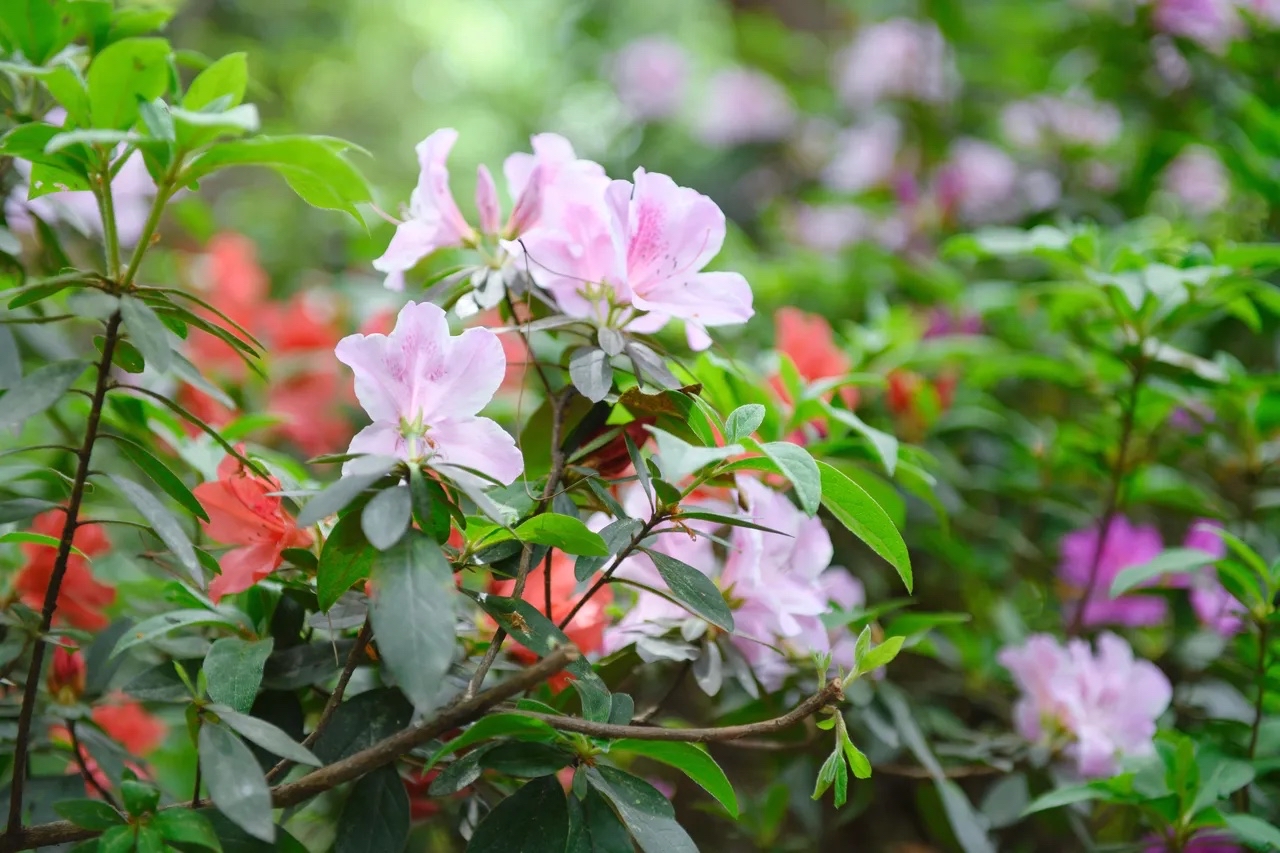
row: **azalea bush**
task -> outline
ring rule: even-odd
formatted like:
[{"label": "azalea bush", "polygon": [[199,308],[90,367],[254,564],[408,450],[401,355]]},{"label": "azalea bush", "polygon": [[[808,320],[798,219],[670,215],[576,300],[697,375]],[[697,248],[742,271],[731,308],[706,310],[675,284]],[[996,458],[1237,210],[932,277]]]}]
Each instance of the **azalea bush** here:
[{"label": "azalea bush", "polygon": [[[627,12],[582,14],[570,23],[574,52],[528,74],[579,74],[565,104],[602,85],[611,99],[586,129],[507,98],[494,113],[537,132],[491,160],[493,138],[389,107],[417,144],[293,133],[265,79],[289,84],[289,50],[205,56],[201,19],[109,0],[21,0],[0,12],[4,225],[0,232],[0,680],[3,849],[556,851],[1110,849],[1196,851],[1280,848],[1276,671],[1275,386],[1274,82],[1264,60],[1278,15],[1266,3],[1018,4],[847,21],[833,6],[738,13],[701,3],[734,31],[733,57],[711,71],[673,37],[639,31]],[[1009,80],[996,70],[1009,53],[1037,73]],[[460,85],[454,98],[480,105],[494,95]]]}]

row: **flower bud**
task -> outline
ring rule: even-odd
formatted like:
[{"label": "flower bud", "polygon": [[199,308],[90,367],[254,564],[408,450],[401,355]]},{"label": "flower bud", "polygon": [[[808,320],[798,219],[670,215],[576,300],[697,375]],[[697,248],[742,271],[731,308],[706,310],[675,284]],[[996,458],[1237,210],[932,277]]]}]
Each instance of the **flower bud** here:
[{"label": "flower bud", "polygon": [[55,645],[47,683],[48,689],[59,704],[73,704],[83,695],[86,683],[86,667],[82,652]]}]

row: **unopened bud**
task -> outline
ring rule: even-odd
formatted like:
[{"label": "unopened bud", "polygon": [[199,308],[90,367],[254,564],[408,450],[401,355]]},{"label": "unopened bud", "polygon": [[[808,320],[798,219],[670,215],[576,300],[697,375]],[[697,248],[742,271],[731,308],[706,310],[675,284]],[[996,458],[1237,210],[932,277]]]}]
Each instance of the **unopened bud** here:
[{"label": "unopened bud", "polygon": [[58,704],[74,704],[84,694],[86,683],[86,668],[84,658],[80,651],[55,645],[47,683],[50,692]]}]

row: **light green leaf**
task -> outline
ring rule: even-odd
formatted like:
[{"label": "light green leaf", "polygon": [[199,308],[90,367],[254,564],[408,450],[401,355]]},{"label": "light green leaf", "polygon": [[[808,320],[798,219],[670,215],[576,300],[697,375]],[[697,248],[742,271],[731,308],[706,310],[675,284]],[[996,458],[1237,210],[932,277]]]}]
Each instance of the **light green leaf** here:
[{"label": "light green leaf", "polygon": [[153,455],[141,445],[128,438],[113,434],[113,438],[119,446],[123,454],[141,470],[159,487],[185,509],[193,515],[206,521],[210,520],[208,514],[190,489],[159,459]]},{"label": "light green leaf", "polygon": [[168,42],[159,38],[126,38],[109,45],[95,56],[89,67],[87,76],[91,121],[95,128],[127,130],[138,117],[137,100],[151,101],[161,95],[169,80],[168,58],[171,50]]},{"label": "light green leaf", "polygon": [[815,460],[804,448],[789,442],[770,442],[759,445],[760,450],[779,467],[794,487],[797,497],[804,512],[810,516],[814,515],[820,506],[823,494],[822,481]]},{"label": "light green leaf", "polygon": [[321,766],[321,761],[307,748],[293,741],[288,734],[267,721],[241,713],[224,705],[214,704],[207,707],[221,719],[220,720],[243,737],[267,751],[295,762],[315,766]]},{"label": "light green leaf", "polygon": [[242,101],[248,80],[247,55],[243,53],[233,53],[222,57],[205,68],[191,83],[182,101],[182,106],[188,110],[200,110],[219,98],[228,98],[228,107],[234,107]]},{"label": "light green leaf", "polygon": [[642,549],[652,560],[674,597],[692,612],[725,631],[732,632],[734,627],[733,615],[722,593],[706,575],[686,563],[656,550]]},{"label": "light green leaf", "polygon": [[297,519],[297,527],[302,528],[309,527],[338,512],[354,500],[360,493],[387,474],[399,463],[397,459],[376,457],[364,457],[359,460],[360,465],[356,471],[344,476],[312,498],[302,508]]},{"label": "light green leaf", "polygon": [[236,631],[244,630],[245,626],[225,615],[215,611],[195,609],[185,609],[160,614],[144,620],[136,625],[118,641],[111,654],[113,657],[133,647],[150,641],[180,628],[202,625],[216,625]]},{"label": "light green leaf", "polygon": [[410,493],[408,487],[396,485],[380,492],[373,497],[361,512],[361,527],[369,543],[377,550],[386,550],[399,541],[409,527],[412,510]]},{"label": "light green leaf", "polygon": [[516,536],[522,541],[554,547],[570,554],[601,557],[610,555],[608,546],[600,535],[591,531],[580,519],[570,516],[553,513],[542,513],[529,518],[515,529]]},{"label": "light green leaf", "polygon": [[1024,817],[1035,813],[1060,807],[1066,805],[1100,799],[1106,795],[1106,791],[1091,784],[1082,784],[1060,788],[1045,794],[1032,801],[1021,813]]},{"label": "light green leaf", "polygon": [[909,554],[901,535],[887,514],[868,493],[846,476],[825,462],[818,462],[822,488],[822,502],[836,519],[897,570],[908,591],[912,590],[913,580]]},{"label": "light green leaf", "polygon": [[622,751],[634,753],[679,769],[721,803],[733,818],[739,818],[739,807],[735,792],[725,773],[705,750],[692,743],[624,739],[612,743],[609,752]]},{"label": "light green leaf", "polygon": [[169,332],[155,312],[143,302],[130,296],[123,296],[120,305],[123,322],[131,340],[151,367],[161,373],[167,371],[172,365],[172,352],[169,339]]},{"label": "light green leaf", "polygon": [[1147,562],[1124,569],[1113,580],[1110,590],[1110,597],[1114,599],[1147,581],[1160,576],[1193,573],[1216,562],[1216,558],[1207,552],[1192,548],[1176,548],[1166,550]]},{"label": "light green leaf", "polygon": [[493,713],[482,718],[470,726],[460,735],[447,742],[434,753],[424,767],[424,771],[430,769],[443,758],[455,752],[480,742],[494,738],[525,735],[541,740],[552,739],[556,733],[549,725],[538,719],[514,713]]},{"label": "light green leaf", "polygon": [[328,611],[339,598],[356,583],[369,577],[378,551],[364,538],[362,517],[354,513],[349,513],[338,521],[323,544],[317,567],[317,594],[319,606],[322,611]]},{"label": "light green leaf", "polygon": [[192,847],[222,853],[222,846],[212,825],[206,817],[198,812],[187,809],[166,809],[159,812],[151,819],[150,826],[159,832],[165,840],[188,847]]},{"label": "light green leaf", "polygon": [[879,457],[888,475],[892,477],[896,471],[899,451],[899,441],[895,436],[870,426],[854,413],[828,404],[823,404],[828,415],[853,429],[869,441]]},{"label": "light green leaf", "polygon": [[730,443],[736,443],[751,437],[764,421],[766,410],[763,405],[753,403],[741,406],[731,412],[725,422],[725,442]]},{"label": "light green leaf", "polygon": [[608,354],[598,347],[582,347],[574,351],[570,359],[569,372],[573,384],[583,396],[595,403],[605,399],[612,387],[613,379],[613,371]]},{"label": "light green leaf", "polygon": [[1227,827],[1239,840],[1256,849],[1273,851],[1280,848],[1280,828],[1260,818],[1245,814],[1230,814],[1223,816]]}]

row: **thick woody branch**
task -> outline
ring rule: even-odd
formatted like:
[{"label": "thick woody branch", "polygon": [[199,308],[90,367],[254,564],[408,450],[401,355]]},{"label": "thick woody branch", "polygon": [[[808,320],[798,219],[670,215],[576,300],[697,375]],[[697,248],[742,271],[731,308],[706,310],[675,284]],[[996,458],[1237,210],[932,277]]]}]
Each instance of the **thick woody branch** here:
[{"label": "thick woody branch", "polygon": [[[462,725],[472,722],[497,705],[538,684],[562,670],[578,656],[573,646],[564,646],[551,653],[534,665],[517,673],[486,691],[448,706],[430,720],[397,733],[367,749],[314,771],[295,781],[276,786],[271,790],[274,807],[281,808],[296,805],[346,782],[352,781],[395,761],[412,750]],[[100,834],[65,821],[60,821],[16,830],[0,837],[0,853],[8,853],[87,839]],[[172,808],[192,808],[192,803],[183,803]]]}]

